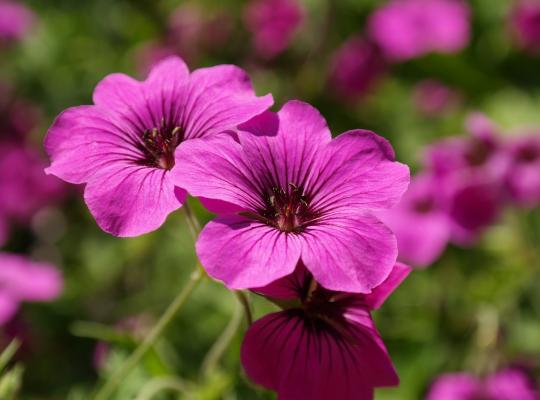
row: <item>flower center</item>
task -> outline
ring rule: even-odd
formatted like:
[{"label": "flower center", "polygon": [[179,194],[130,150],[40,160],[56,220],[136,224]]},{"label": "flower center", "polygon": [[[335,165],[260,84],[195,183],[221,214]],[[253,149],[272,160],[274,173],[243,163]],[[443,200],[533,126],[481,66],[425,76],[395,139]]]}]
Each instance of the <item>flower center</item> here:
[{"label": "flower center", "polygon": [[434,208],[434,202],[432,198],[427,197],[425,198],[421,198],[416,200],[413,204],[413,209],[416,213],[421,214],[426,214],[433,210]]},{"label": "flower center", "polygon": [[169,123],[162,119],[160,126],[145,130],[141,136],[140,150],[144,153],[144,158],[139,162],[143,165],[169,170],[172,169],[175,163],[174,155],[176,147],[181,143],[184,137],[184,133],[181,127],[169,122]]},{"label": "flower center", "polygon": [[465,155],[466,160],[469,165],[473,167],[483,165],[490,158],[492,154],[494,149],[487,144],[479,140],[473,140],[468,150]]},{"label": "flower center", "polygon": [[516,156],[517,160],[523,163],[531,163],[537,160],[540,156],[540,155],[537,149],[533,147],[523,147],[518,151]]},{"label": "flower center", "polygon": [[290,182],[288,188],[285,190],[279,187],[272,187],[265,199],[266,208],[261,212],[262,216],[266,219],[269,224],[284,232],[298,232],[302,230],[307,222],[313,219],[315,213],[310,210],[308,197],[303,192],[303,190]]}]

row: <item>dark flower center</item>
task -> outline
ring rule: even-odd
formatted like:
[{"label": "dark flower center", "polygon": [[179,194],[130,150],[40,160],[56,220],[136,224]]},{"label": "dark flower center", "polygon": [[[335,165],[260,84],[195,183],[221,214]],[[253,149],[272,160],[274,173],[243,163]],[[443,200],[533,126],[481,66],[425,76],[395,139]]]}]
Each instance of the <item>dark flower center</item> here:
[{"label": "dark flower center", "polygon": [[478,140],[473,140],[468,150],[465,155],[466,162],[471,166],[480,166],[484,164],[490,158],[492,154],[494,149],[486,143],[482,141]]},{"label": "dark flower center", "polygon": [[417,199],[413,204],[413,207],[412,207],[415,212],[419,214],[426,214],[433,210],[434,208],[434,202],[432,198],[428,197],[424,198]]},{"label": "dark flower center", "polygon": [[138,147],[144,153],[144,158],[140,160],[140,164],[157,168],[168,170],[172,169],[175,163],[174,155],[176,147],[181,143],[184,138],[184,132],[181,127],[171,122],[166,122],[165,119],[162,119],[160,126],[145,130],[141,136],[141,141]]},{"label": "dark flower center", "polygon": [[318,213],[311,209],[309,203],[309,197],[305,195],[303,189],[290,182],[289,186],[285,189],[275,186],[266,193],[264,197],[265,208],[260,210],[258,214],[254,216],[249,213],[243,213],[245,216],[260,220],[271,226],[275,227],[281,231],[289,233],[293,232],[297,233],[302,231],[306,226],[306,224],[312,221],[317,217]]},{"label": "dark flower center", "polygon": [[516,157],[519,162],[526,163],[530,163],[535,162],[540,156],[539,152],[540,153],[538,149],[534,147],[523,147],[517,152]]}]

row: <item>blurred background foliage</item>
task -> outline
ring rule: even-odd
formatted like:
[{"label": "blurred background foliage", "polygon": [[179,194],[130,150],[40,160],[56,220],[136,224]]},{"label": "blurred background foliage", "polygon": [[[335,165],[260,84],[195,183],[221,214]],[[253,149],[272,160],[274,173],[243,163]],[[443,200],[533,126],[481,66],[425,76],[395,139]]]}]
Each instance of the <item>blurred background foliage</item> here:
[{"label": "blurred background foliage", "polygon": [[[505,22],[512,4],[511,0],[471,0],[473,29],[470,45],[457,55],[432,54],[388,68],[376,88],[358,102],[347,102],[332,93],[326,78],[332,53],[350,36],[363,32],[366,18],[380,2],[376,0],[304,0],[306,19],[288,50],[271,61],[258,60],[248,46],[250,36],[242,22],[243,0],[202,1],[188,3],[201,9],[204,17],[224,14],[230,27],[226,41],[212,48],[197,49],[197,55],[187,59],[191,69],[223,63],[235,63],[249,71],[258,94],[273,92],[277,110],[287,99],[296,98],[315,104],[326,118],[334,134],[353,128],[368,128],[390,139],[399,159],[418,169],[422,147],[439,138],[464,132],[464,119],[470,111],[482,111],[507,130],[540,123],[540,60],[515,47]],[[135,239],[115,239],[100,230],[84,206],[80,188],[71,188],[71,195],[62,204],[42,210],[29,227],[18,226],[3,249],[54,261],[63,271],[66,287],[61,298],[50,304],[25,304],[16,321],[25,327],[23,345],[16,362],[24,367],[21,399],[87,399],[98,380],[119,365],[139,340],[136,334],[115,329],[115,325],[129,317],[144,316],[141,330],[152,324],[183,285],[195,264],[194,244],[181,211],[172,215],[161,230]],[[374,317],[402,379],[400,388],[378,391],[376,399],[413,400],[422,398],[434,377],[441,372],[493,368],[498,364],[522,364],[538,377],[540,353],[540,216],[537,210],[508,209],[502,219],[471,249],[449,248],[441,259],[428,269],[415,271]],[[74,105],[91,103],[92,90],[98,81],[111,72],[122,72],[143,78],[140,59],[145,46],[165,39],[170,15],[183,3],[176,0],[87,0],[29,0],[25,3],[37,14],[38,22],[27,39],[0,52],[0,80],[12,83],[19,96],[37,103],[45,116],[31,134],[38,147],[48,127],[59,111]],[[253,387],[244,376],[238,357],[242,334],[238,331],[220,367],[203,377],[198,369],[208,349],[227,325],[236,308],[235,298],[219,284],[206,280],[158,344],[122,385],[116,399],[128,399],[157,385],[193,388],[197,399],[273,399],[274,394]],[[441,81],[459,92],[459,101],[449,112],[428,117],[416,109],[413,94],[416,83],[428,78]],[[95,352],[97,341],[111,343],[104,366],[96,367]],[[254,298],[257,317],[273,309],[270,305]],[[202,222],[212,218],[195,200],[192,204]],[[153,399],[178,398],[178,394],[161,393]],[[170,376],[181,376],[183,380],[167,381]]]}]

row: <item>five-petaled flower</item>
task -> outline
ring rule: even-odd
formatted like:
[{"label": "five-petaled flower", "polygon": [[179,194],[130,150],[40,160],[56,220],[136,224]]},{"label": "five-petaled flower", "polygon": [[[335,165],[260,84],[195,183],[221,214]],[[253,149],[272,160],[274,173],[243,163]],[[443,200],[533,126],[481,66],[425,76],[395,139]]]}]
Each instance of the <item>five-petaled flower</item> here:
[{"label": "five-petaled flower", "polygon": [[331,291],[321,287],[303,265],[299,264],[294,273],[267,286],[254,291],[284,305],[283,310],[266,316],[252,324],[246,334],[241,351],[242,363],[249,377],[255,382],[279,393],[279,400],[309,399],[314,400],[336,399],[345,400],[372,400],[374,387],[396,386],[399,381],[384,344],[373,322],[370,311],[379,307],[408,274],[411,268],[398,263],[394,267],[389,277],[369,294],[355,294]]},{"label": "five-petaled flower", "polygon": [[181,58],[170,57],[155,66],[143,83],[122,74],[111,74],[99,83],[94,92],[93,99],[95,105],[69,108],[58,117],[48,132],[45,145],[52,162],[47,172],[75,184],[86,183],[85,200],[101,229],[118,236],[135,236],[157,229],[171,212],[179,208],[185,200],[186,190],[175,187],[170,178],[170,172],[175,162],[175,151],[187,140],[208,136],[231,129],[266,110],[273,102],[271,95],[256,98],[248,76],[244,71],[232,65],[223,65],[195,70],[190,74]]},{"label": "five-petaled flower", "polygon": [[394,265],[397,255],[397,247],[394,234],[373,215],[373,211],[391,207],[399,201],[409,182],[409,169],[395,160],[392,148],[385,139],[369,131],[357,130],[346,132],[333,140],[325,120],[316,109],[303,102],[290,101],[277,113],[267,112],[238,127],[237,142],[230,134],[188,141],[177,151],[175,167],[172,171],[173,182],[196,196],[222,202],[208,207],[219,216],[206,225],[197,242],[197,254],[209,274],[234,289],[260,287],[293,272],[301,258],[318,282],[328,289],[367,293],[387,277]]}]

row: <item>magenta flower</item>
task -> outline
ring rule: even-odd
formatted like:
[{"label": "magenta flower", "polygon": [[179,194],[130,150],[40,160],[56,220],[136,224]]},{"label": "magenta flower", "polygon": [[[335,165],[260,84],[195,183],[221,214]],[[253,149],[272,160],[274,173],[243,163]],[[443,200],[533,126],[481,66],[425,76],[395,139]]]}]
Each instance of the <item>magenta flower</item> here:
[{"label": "magenta flower", "polygon": [[459,102],[459,95],[455,90],[436,80],[428,79],[417,84],[414,91],[413,98],[414,104],[421,113],[428,116],[438,116],[455,107]]},{"label": "magenta flower", "polygon": [[43,170],[46,165],[41,155],[31,148],[15,143],[0,143],[0,194],[0,213],[5,219],[25,223],[40,209],[62,198],[65,193],[64,186],[61,181],[54,177],[46,176]]},{"label": "magenta flower", "polygon": [[399,62],[419,57],[431,52],[448,53],[456,53],[462,49],[468,44],[470,33],[470,8],[465,2],[458,0],[393,0],[374,12],[368,22],[368,31],[373,41],[379,45],[386,56],[391,60]]},{"label": "magenta flower", "polygon": [[509,143],[510,161],[510,165],[506,182],[511,197],[513,201],[520,205],[531,207],[537,206],[540,202],[540,134],[536,133],[532,133],[515,139]]},{"label": "magenta flower", "polygon": [[424,173],[413,178],[408,190],[399,204],[392,209],[384,211],[378,215],[393,231],[397,238],[399,253],[398,258],[416,267],[426,267],[438,259],[444,250],[450,238],[451,230],[451,222],[441,206],[437,194],[435,179],[430,174]]},{"label": "magenta flower", "polygon": [[199,69],[190,74],[181,58],[171,57],[156,65],[143,83],[122,74],[111,74],[99,83],[93,95],[95,105],[70,108],[60,114],[48,132],[45,145],[53,163],[46,171],[74,184],[86,183],[85,201],[100,227],[111,234],[119,236],[134,236],[149,232],[161,226],[169,213],[181,207],[186,197],[186,191],[172,183],[170,172],[175,163],[175,153],[186,141],[215,134],[230,129],[267,109],[272,103],[272,96],[256,97],[246,72],[234,66],[226,65]]},{"label": "magenta flower", "polygon": [[470,244],[487,227],[495,222],[499,216],[505,201],[504,180],[508,166],[508,158],[503,149],[494,126],[483,115],[474,115],[469,120],[468,125],[472,135],[468,137],[456,137],[443,140],[428,147],[426,154],[426,167],[435,176],[433,192],[438,194],[443,208],[451,220],[452,226],[452,240],[459,244]]},{"label": "magenta flower", "polygon": [[538,400],[540,397],[534,390],[528,378],[522,371],[515,369],[505,369],[489,376],[484,379],[480,379],[472,375],[465,373],[446,374],[438,378],[432,386],[427,396],[426,400],[475,400],[479,399],[486,400]]},{"label": "magenta flower", "polygon": [[368,294],[354,294],[327,290],[318,284],[303,265],[299,265],[294,273],[271,284],[255,291],[287,306],[283,311],[270,314],[252,324],[245,335],[241,350],[241,359],[248,376],[256,383],[277,392],[279,400],[307,399],[314,400],[338,399],[343,400],[372,400],[374,387],[396,386],[399,380],[383,342],[370,315],[370,311],[379,307],[409,273],[410,269],[402,264],[396,264],[387,280]]},{"label": "magenta flower", "polygon": [[50,264],[31,261],[22,256],[5,253],[0,253],[0,326],[10,320],[16,312],[20,302],[27,301],[49,301],[54,299],[59,296],[62,288],[62,278],[58,270]]},{"label": "magenta flower", "polygon": [[360,37],[352,37],[345,42],[335,53],[330,66],[329,77],[329,87],[341,98],[351,101],[356,100],[369,92],[385,72],[386,68],[386,64],[377,47]]},{"label": "magenta flower", "polygon": [[261,58],[269,59],[273,58],[282,52],[287,48],[302,22],[303,18],[303,10],[300,4],[295,0],[252,0],[246,7],[244,15],[244,19],[247,30],[253,34],[252,40],[254,49]]},{"label": "magenta flower", "polygon": [[0,0],[0,42],[5,41],[14,41],[21,40],[28,32],[33,25],[35,20],[34,14],[25,6],[19,3],[6,0]]},{"label": "magenta flower", "polygon": [[386,140],[369,131],[357,130],[347,132],[333,140],[323,117],[309,104],[290,100],[277,114],[268,112],[240,126],[238,133],[239,144],[230,135],[190,141],[178,150],[173,180],[178,186],[186,188],[192,195],[228,203],[229,207],[209,207],[220,216],[206,225],[197,242],[197,253],[208,274],[224,282],[228,287],[237,289],[263,286],[293,272],[301,257],[319,283],[330,289],[367,293],[388,276],[396,260],[397,248],[393,234],[371,212],[391,207],[397,203],[408,185],[409,175],[407,166],[395,162],[392,148]]},{"label": "magenta flower", "polygon": [[540,54],[540,1],[536,0],[521,0],[516,2],[516,3],[510,17],[510,22],[516,38],[521,47],[536,55]]}]

